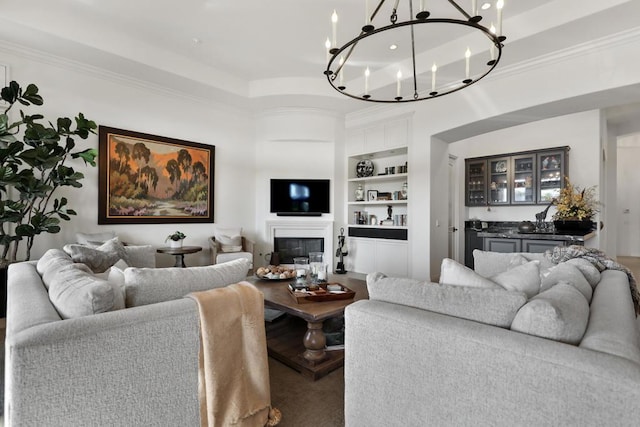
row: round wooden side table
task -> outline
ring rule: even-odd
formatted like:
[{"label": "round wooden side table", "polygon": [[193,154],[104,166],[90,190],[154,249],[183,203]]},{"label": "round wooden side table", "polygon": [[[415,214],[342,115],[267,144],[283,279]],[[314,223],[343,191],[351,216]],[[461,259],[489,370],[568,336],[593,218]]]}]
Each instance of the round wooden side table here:
[{"label": "round wooden side table", "polygon": [[163,247],[157,249],[157,252],[160,253],[172,255],[175,257],[175,263],[174,267],[180,267],[185,268],[184,255],[198,252],[202,250],[202,247],[198,246],[183,246],[179,248]]}]

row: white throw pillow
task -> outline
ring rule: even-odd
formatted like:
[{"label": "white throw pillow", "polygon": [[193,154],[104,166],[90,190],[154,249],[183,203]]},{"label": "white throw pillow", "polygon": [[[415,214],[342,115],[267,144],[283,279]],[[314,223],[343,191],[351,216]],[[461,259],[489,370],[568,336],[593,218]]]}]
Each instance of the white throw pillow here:
[{"label": "white throw pillow", "polygon": [[93,246],[98,246],[104,243],[109,240],[113,239],[116,235],[114,231],[105,231],[107,232],[95,233],[86,233],[76,232],[76,240],[78,244]]},{"label": "white throw pillow", "polygon": [[561,282],[567,283],[573,286],[582,293],[588,303],[590,303],[593,295],[593,289],[579,269],[574,265],[563,262],[550,269],[542,280],[540,290],[544,291],[552,287]]},{"label": "white throw pillow", "polygon": [[501,286],[477,273],[473,270],[449,258],[445,258],[442,262],[439,283],[450,285],[476,287],[490,289],[502,288]]},{"label": "white throw pillow", "polygon": [[155,260],[156,251],[154,247],[150,245],[142,245],[138,246],[129,245],[123,246],[124,254],[124,261],[126,262],[127,266],[143,268],[152,268],[156,267],[156,258]]},{"label": "white throw pillow", "polygon": [[250,263],[245,259],[238,259],[230,262],[213,265],[182,268],[128,268],[124,270],[126,302],[127,307],[137,306],[156,303],[181,298],[191,292],[201,291],[225,286],[246,279]]},{"label": "white throw pillow", "polygon": [[68,244],[63,247],[64,251],[69,254],[74,262],[82,263],[88,266],[95,273],[101,273],[105,271],[119,260],[126,258],[123,245],[119,241],[117,236],[98,247],[94,248],[78,244]]},{"label": "white throw pillow", "polygon": [[540,289],[541,279],[540,281],[539,261],[530,261],[525,264],[518,266],[512,268],[491,278],[491,280],[508,290],[524,292],[529,299],[539,293]]},{"label": "white throw pillow", "polygon": [[579,269],[592,288],[595,288],[600,281],[601,277],[601,273],[592,263],[585,259],[579,258],[574,258],[566,261],[565,263],[573,265]]},{"label": "white throw pillow", "polygon": [[476,249],[473,251],[474,263],[474,268],[475,272],[484,277],[489,278],[506,271],[512,268],[526,263],[528,260],[519,253],[503,253],[487,251],[483,251]]},{"label": "white throw pillow", "polygon": [[[62,318],[67,319],[86,316],[109,311],[117,308],[116,296],[114,292],[114,287],[107,282],[94,276],[85,264],[72,264],[57,272],[49,287],[49,297],[52,303]],[[120,303],[122,309],[124,304]]]},{"label": "white throw pillow", "polygon": [[512,322],[511,329],[515,331],[576,345],[580,343],[586,329],[589,317],[589,304],[582,294],[573,286],[562,282],[535,296],[520,309]]},{"label": "white throw pillow", "polygon": [[242,228],[233,228],[217,227],[215,234],[215,240],[217,243],[219,249],[223,252],[238,252],[242,250]]}]

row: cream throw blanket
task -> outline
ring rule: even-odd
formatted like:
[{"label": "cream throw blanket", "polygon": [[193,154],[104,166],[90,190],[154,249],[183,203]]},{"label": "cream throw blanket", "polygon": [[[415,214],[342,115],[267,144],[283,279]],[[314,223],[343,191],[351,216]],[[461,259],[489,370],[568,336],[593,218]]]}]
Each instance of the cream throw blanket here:
[{"label": "cream throw blanket", "polygon": [[263,294],[247,281],[225,287],[189,294],[197,302],[199,309],[201,338],[199,372],[199,390],[201,421],[201,426],[213,427],[226,426],[261,427],[267,425],[270,415],[270,391],[264,315]]}]

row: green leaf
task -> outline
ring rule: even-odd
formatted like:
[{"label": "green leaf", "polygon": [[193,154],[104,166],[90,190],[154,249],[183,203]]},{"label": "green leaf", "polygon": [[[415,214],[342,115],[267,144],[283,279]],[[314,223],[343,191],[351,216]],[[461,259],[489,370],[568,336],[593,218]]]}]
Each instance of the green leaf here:
[{"label": "green leaf", "polygon": [[38,94],[38,88],[37,86],[33,84],[29,84],[23,94],[22,97],[31,103],[35,105],[42,105],[43,101],[42,97]]},{"label": "green leaf", "polygon": [[96,166],[96,162],[95,160],[97,157],[98,153],[96,149],[87,149],[83,151],[75,153],[72,154],[72,158],[81,158],[84,160],[85,164],[89,164],[94,167]]},{"label": "green leaf", "polygon": [[15,230],[15,234],[20,237],[30,237],[36,235],[35,231],[36,231],[34,227],[28,224],[22,224],[17,226]]}]

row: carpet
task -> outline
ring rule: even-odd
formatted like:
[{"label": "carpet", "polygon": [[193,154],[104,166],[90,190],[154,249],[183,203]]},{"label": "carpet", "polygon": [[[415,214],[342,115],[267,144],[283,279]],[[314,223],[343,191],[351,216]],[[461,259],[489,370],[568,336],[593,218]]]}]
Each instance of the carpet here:
[{"label": "carpet", "polygon": [[344,426],[344,368],[339,368],[326,376],[315,381],[309,379],[285,365],[269,357],[269,368],[271,392],[271,404],[282,412],[282,419],[277,427],[337,427]]}]

